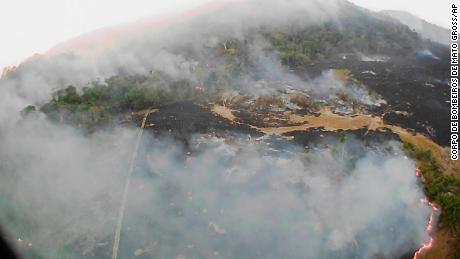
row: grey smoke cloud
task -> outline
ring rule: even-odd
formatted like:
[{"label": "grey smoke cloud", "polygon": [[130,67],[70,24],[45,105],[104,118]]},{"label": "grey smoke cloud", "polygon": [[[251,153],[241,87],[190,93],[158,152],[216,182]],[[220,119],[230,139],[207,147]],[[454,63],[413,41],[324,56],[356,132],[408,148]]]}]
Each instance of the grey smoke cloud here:
[{"label": "grey smoke cloud", "polygon": [[[410,241],[415,233],[423,240],[425,235],[423,225],[430,210],[419,206],[419,199],[423,196],[412,173],[415,169],[413,163],[404,159],[397,147],[392,144],[399,156],[385,155],[380,151],[370,152],[356,161],[356,167],[348,173],[346,169],[347,158],[340,162],[330,153],[330,149],[318,148],[306,161],[297,155],[274,155],[267,151],[263,142],[259,147],[253,143],[235,147],[216,140],[218,144],[196,157],[192,157],[184,169],[162,175],[166,184],[170,183],[184,193],[175,196],[174,203],[184,207],[185,222],[198,220],[202,220],[205,227],[207,221],[214,222],[227,231],[223,240],[234,244],[236,239],[246,244],[247,252],[252,254],[231,254],[242,250],[228,251],[223,258],[251,258],[255,255],[271,258],[279,258],[287,255],[291,258],[329,258],[346,257],[371,258],[378,254],[384,257],[397,256],[398,250],[410,247]],[[203,236],[203,244],[213,243],[207,233],[196,233],[193,240]],[[156,162],[164,160],[161,156],[156,160],[154,156],[149,157],[151,171],[157,171]],[[420,222],[419,226],[412,225],[406,229],[399,228],[402,222]],[[186,194],[191,192],[193,200],[180,204],[181,197],[186,200]],[[363,144],[352,140],[346,150]],[[196,210],[200,219],[194,219]],[[189,224],[183,223],[186,229]]]},{"label": "grey smoke cloud", "polygon": [[[282,26],[288,16],[294,19],[299,19],[309,23],[313,23],[328,19],[328,15],[332,17],[337,10],[336,1],[320,3],[316,1],[307,2],[303,1],[282,2],[274,1],[255,2],[251,1],[243,4],[231,5],[215,14],[206,14],[199,17],[193,18],[184,23],[172,24],[161,30],[153,30],[139,38],[126,39],[114,46],[110,46],[102,52],[95,56],[82,55],[78,49],[73,53],[63,54],[51,57],[43,56],[36,57],[22,64],[17,70],[10,73],[0,80],[0,92],[1,114],[0,119],[1,125],[12,127],[19,118],[19,111],[29,104],[39,105],[49,100],[52,92],[71,84],[81,89],[93,80],[103,80],[108,77],[123,72],[137,74],[145,74],[152,70],[162,71],[175,78],[187,78],[194,80],[197,68],[205,69],[208,64],[202,60],[208,60],[218,65],[217,69],[221,71],[226,69],[213,55],[212,48],[219,44],[219,37],[240,38],[250,30],[262,26]],[[191,57],[185,53],[176,53],[175,49],[184,47],[197,57]],[[273,71],[279,70],[279,61],[271,57],[276,62]],[[282,71],[280,76],[288,74]],[[197,66],[197,59],[202,62]]]},{"label": "grey smoke cloud", "polygon": [[3,197],[10,202],[13,207],[19,210],[17,216],[25,220],[22,222],[2,217],[2,225],[8,229],[16,224],[22,224],[28,227],[14,234],[29,237],[37,246],[42,248],[54,243],[68,244],[80,238],[98,236],[106,231],[106,223],[114,220],[114,211],[118,204],[121,180],[127,167],[125,157],[129,157],[133,149],[130,145],[134,136],[128,129],[119,129],[111,133],[99,133],[87,139],[74,129],[50,123],[40,116],[19,122],[15,127],[3,128],[1,133],[2,145],[0,149],[1,171],[1,192]]},{"label": "grey smoke cloud", "polygon": [[[325,1],[264,1],[254,0],[241,3],[229,3],[217,11],[189,18],[183,22],[174,22],[162,28],[153,28],[140,35],[121,40],[98,51],[75,49],[71,52],[54,56],[38,56],[24,63],[18,68],[0,81],[1,89],[22,99],[21,105],[11,109],[21,110],[26,104],[41,104],[48,100],[52,92],[72,84],[79,89],[96,80],[103,82],[107,78],[120,73],[131,74],[148,74],[152,71],[163,72],[175,80],[189,80],[202,85],[204,79],[214,72],[226,79],[217,87],[238,88],[258,95],[274,92],[267,84],[282,85],[288,82],[321,98],[333,97],[341,93],[349,94],[350,98],[371,106],[379,100],[366,90],[358,89],[350,89],[327,74],[315,80],[303,80],[285,68],[269,43],[261,36],[252,32],[261,28],[268,30],[277,30],[292,29],[293,25],[302,26],[313,25],[337,19],[341,6],[346,5],[344,1],[335,0]],[[245,71],[236,76],[230,73],[224,57],[216,52],[216,48],[222,48],[223,41],[229,39],[245,42],[249,34],[252,39],[248,44],[248,54],[254,64],[254,71]]]},{"label": "grey smoke cloud", "polygon": [[187,48],[202,57],[210,55],[209,49],[204,51],[209,46],[215,47],[216,39],[224,37],[240,39],[256,28],[265,27],[283,27],[295,21],[303,24],[313,24],[329,20],[336,16],[339,8],[339,1],[333,0],[323,2],[315,1],[252,1],[236,4],[228,4],[214,13],[210,13],[190,18],[185,22],[173,23],[159,30],[154,27],[151,31],[147,30],[142,36],[122,40],[114,45],[109,46],[101,52],[88,54],[84,49],[69,50],[69,54],[47,57],[36,57],[21,65],[15,74],[1,81],[2,88],[8,86],[32,103],[44,101],[52,91],[70,84],[82,87],[87,83],[98,79],[102,80],[123,71],[131,73],[145,73],[155,69],[167,72],[174,76],[183,76],[184,64],[191,63],[185,66],[192,66],[194,61],[173,52],[171,48]]},{"label": "grey smoke cloud", "polygon": [[[248,142],[244,139],[228,142],[224,139],[197,135],[192,141],[193,153],[184,157],[185,151],[173,141],[153,138],[147,135],[143,140],[129,196],[122,236],[121,255],[128,257],[138,250],[156,243],[152,256],[159,258],[175,258],[180,255],[190,258],[208,258],[217,253],[221,258],[252,258],[256,256],[275,258],[286,256],[293,258],[370,258],[377,256],[392,258],[414,249],[428,238],[424,228],[431,210],[419,203],[424,196],[414,172],[415,162],[405,159],[398,143],[374,143],[372,148],[363,148],[363,143],[352,138],[345,144],[332,140],[321,143],[305,154],[300,147],[286,143],[280,148],[270,148],[266,142]],[[4,136],[9,138],[0,149],[0,156],[3,162],[1,187],[2,197],[8,197],[21,212],[23,224],[30,226],[26,232],[13,233],[31,241],[43,256],[57,258],[50,251],[64,245],[76,245],[88,256],[97,252],[99,243],[109,247],[126,172],[134,144],[135,132],[126,128],[110,133],[100,133],[88,139],[72,129],[55,126],[38,118],[26,121]],[[5,226],[16,226],[11,222],[2,220]],[[339,154],[330,151],[335,148]]]},{"label": "grey smoke cloud", "polygon": [[[300,147],[285,143],[285,151],[278,152],[266,147],[267,143],[229,144],[225,139],[194,139],[198,152],[183,158],[185,151],[177,143],[146,137],[142,158],[139,162],[132,188],[122,240],[122,251],[128,259],[136,252],[152,253],[159,258],[208,258],[212,257],[243,258],[265,257],[270,258],[326,258],[349,257],[368,258],[377,255],[389,258],[414,248],[427,238],[424,229],[430,211],[418,203],[423,194],[414,174],[414,163],[404,159],[398,144],[377,143],[383,147],[391,145],[398,155],[391,155],[379,147],[353,159],[354,150],[365,146],[360,141],[350,141],[341,160],[332,154],[329,148],[319,147],[306,155]],[[54,57],[39,57],[26,63],[0,81],[0,190],[7,208],[15,208],[20,219],[2,218],[2,223],[13,235],[30,238],[39,254],[51,258],[61,258],[55,250],[64,245],[77,245],[87,256],[109,246],[127,168],[134,146],[135,130],[121,127],[87,137],[67,126],[54,124],[39,114],[24,118],[18,112],[28,104],[39,104],[48,100],[53,91],[71,84],[81,88],[91,81],[104,79],[118,73],[147,74],[152,70],[159,70],[176,79],[201,80],[198,71],[208,65],[217,70],[222,69],[222,63],[211,52],[223,37],[241,39],[253,29],[263,26],[284,26],[293,20],[313,25],[330,19],[338,12],[339,2],[298,1],[255,1],[240,6],[232,6],[214,15],[210,14],[145,35],[140,39],[129,39],[93,57],[80,56],[78,52]],[[305,82],[283,68],[277,56],[265,53],[263,40],[256,40],[250,47],[250,54],[257,57],[258,76],[274,81],[293,81],[321,96],[330,94],[320,87],[327,86],[337,91],[343,88],[327,77]],[[252,91],[251,86],[262,82],[251,75],[243,75],[234,82]],[[186,45],[189,51],[177,51]],[[336,140],[331,145],[341,146]]]}]

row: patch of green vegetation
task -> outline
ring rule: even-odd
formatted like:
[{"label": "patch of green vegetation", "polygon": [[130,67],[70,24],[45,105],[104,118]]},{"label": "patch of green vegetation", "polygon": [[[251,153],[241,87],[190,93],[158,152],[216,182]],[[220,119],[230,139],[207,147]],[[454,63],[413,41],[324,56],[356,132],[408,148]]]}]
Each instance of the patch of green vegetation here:
[{"label": "patch of green vegetation", "polygon": [[36,111],[36,107],[32,105],[30,105],[26,107],[21,111],[21,114],[22,116],[26,116]]},{"label": "patch of green vegetation", "polygon": [[404,145],[404,149],[406,153],[420,162],[420,173],[424,180],[425,191],[429,199],[440,205],[442,210],[441,219],[441,223],[447,226],[457,238],[457,247],[456,247],[458,255],[460,255],[460,179],[445,174],[439,164],[433,156],[430,150],[426,150],[418,147],[411,143],[405,141]]},{"label": "patch of green vegetation", "polygon": [[340,131],[339,134],[339,139],[342,144],[344,144],[347,140],[348,139],[347,132],[345,131]]},{"label": "patch of green vegetation", "polygon": [[352,16],[342,19],[340,26],[332,22],[315,26],[299,28],[276,32],[267,32],[266,37],[279,52],[284,64],[292,67],[301,66],[316,61],[320,61],[339,53],[348,53],[351,51],[355,51],[371,55],[375,54],[392,55],[408,54],[413,50],[421,46],[423,41],[417,34],[405,26],[369,16],[364,17],[363,16]]},{"label": "patch of green vegetation", "polygon": [[[164,75],[159,73],[153,73],[148,76],[115,76],[106,80],[104,84],[98,82],[94,82],[82,89],[80,94],[74,86],[69,86],[66,88],[55,92],[51,101],[41,107],[40,110],[46,114],[53,120],[79,126],[86,133],[94,132],[96,129],[112,125],[122,120],[124,115],[131,111],[137,111],[153,107],[158,107],[169,103],[188,100],[200,102],[206,100],[207,96],[203,91],[197,91],[194,87],[193,83],[188,81],[173,81]],[[28,106],[23,110],[28,112],[34,110],[33,106]]]}]

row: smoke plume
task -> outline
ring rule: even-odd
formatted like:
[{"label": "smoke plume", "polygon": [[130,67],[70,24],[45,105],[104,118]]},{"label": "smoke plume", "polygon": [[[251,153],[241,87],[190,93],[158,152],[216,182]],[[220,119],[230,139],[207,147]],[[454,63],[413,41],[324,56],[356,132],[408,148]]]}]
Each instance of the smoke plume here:
[{"label": "smoke plume", "polygon": [[[371,147],[360,141],[351,139],[345,143],[335,140],[307,151],[302,147],[285,141],[280,149],[271,148],[269,140],[260,142],[241,137],[232,140],[198,135],[192,139],[192,151],[171,140],[147,134],[142,140],[123,227],[120,255],[125,258],[269,258],[394,258],[414,249],[427,238],[424,229],[430,210],[419,203],[423,193],[415,175],[415,162],[405,159],[398,143],[372,143]],[[0,80],[0,222],[14,240],[20,239],[31,243],[31,253],[39,258],[78,258],[85,257],[108,258],[123,186],[135,144],[136,129],[120,126],[88,136],[73,128],[52,122],[38,112],[22,118],[19,111],[29,104],[39,105],[49,100],[54,91],[72,84],[80,90],[90,82],[119,74],[147,74],[159,70],[176,80],[188,80],[199,83],[210,73],[217,71],[228,73],[225,62],[215,51],[228,48],[222,44],[246,44],[252,69],[233,78],[231,74],[222,75],[230,87],[260,95],[272,91],[263,83],[290,84],[323,99],[347,89],[328,73],[316,79],[306,80],[286,69],[263,37],[256,35],[243,42],[256,29],[284,29],[295,24],[306,26],[335,20],[344,1],[261,1],[257,0],[227,6],[221,10],[146,33],[140,37],[127,39],[90,56],[81,54],[79,50],[56,56],[38,56],[24,63]],[[359,90],[348,93],[356,100],[369,93]]]}]

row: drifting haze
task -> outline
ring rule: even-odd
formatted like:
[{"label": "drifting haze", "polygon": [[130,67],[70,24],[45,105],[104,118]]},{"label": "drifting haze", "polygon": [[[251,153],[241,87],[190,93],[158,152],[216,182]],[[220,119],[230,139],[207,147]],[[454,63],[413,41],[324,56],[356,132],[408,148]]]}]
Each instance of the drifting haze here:
[{"label": "drifting haze", "polygon": [[[173,23],[157,30],[127,39],[123,39],[113,45],[106,46],[103,50],[94,53],[80,50],[74,54],[66,53],[51,57],[37,57],[26,62],[0,83],[2,91],[17,91],[17,95],[24,97],[31,103],[41,102],[47,99],[54,90],[73,84],[80,88],[93,80],[104,79],[122,72],[133,74],[145,74],[152,70],[165,71],[173,77],[184,73],[183,66],[190,69],[192,64],[199,58],[207,59],[212,47],[217,47],[223,37],[240,39],[251,31],[262,26],[282,26],[297,21],[307,24],[314,24],[334,18],[339,10],[338,2],[334,0],[321,4],[315,1],[294,1],[288,4],[277,1],[266,2],[261,6],[258,0],[238,5],[225,4],[225,8],[220,8],[218,12],[211,14],[205,14],[196,18],[191,18],[185,23]],[[186,49],[194,57],[188,58],[186,53],[175,53],[173,48]],[[273,17],[273,10],[277,10],[277,15]]]},{"label": "drifting haze", "polygon": [[[168,140],[157,140],[147,135],[143,138],[128,202],[120,251],[123,258],[128,258],[138,251],[157,258],[177,258],[180,254],[190,258],[209,258],[216,255],[223,258],[279,258],[285,256],[292,258],[370,258],[374,257],[395,258],[415,248],[426,239],[425,224],[431,209],[420,204],[423,194],[414,173],[414,162],[404,159],[399,145],[394,143],[373,143],[377,148],[365,147],[362,142],[350,139],[344,143],[332,139],[308,153],[301,152],[300,147],[287,144],[277,149],[267,148],[267,143],[249,142],[245,138],[228,145],[223,139],[198,136],[192,140],[193,153],[184,157],[185,152],[180,145]],[[98,258],[107,258],[101,251],[109,251],[118,207],[130,155],[135,145],[134,131],[125,129],[95,135],[88,139],[71,129],[51,125],[38,117],[23,122],[3,135],[6,139],[0,149],[0,155],[3,159],[1,189],[3,206],[14,211],[13,218],[3,218],[2,222],[14,237],[33,243],[36,252],[48,258],[60,258],[77,247],[84,256],[99,255]],[[332,145],[336,151],[331,152]]]},{"label": "drifting haze", "polygon": [[[0,69],[7,65],[15,65],[35,53],[43,53],[55,45],[84,33],[100,28],[130,22],[144,17],[151,16],[159,17],[170,14],[176,14],[180,12],[207,2],[206,0],[190,0],[156,1],[138,0],[134,2],[130,1],[88,0],[46,0],[38,2],[33,2],[25,0],[3,2],[0,11],[0,29],[5,37],[2,37],[2,47],[0,51]],[[387,1],[353,0],[352,2],[375,11],[388,10],[399,10],[409,12],[432,23],[445,27],[449,27],[449,21],[446,17],[449,12],[450,2],[446,0],[440,1]]]},{"label": "drifting haze", "polygon": [[[132,201],[129,205],[121,248],[128,258],[141,247],[140,253],[153,253],[160,258],[179,258],[187,252],[200,258],[208,258],[212,255],[228,258],[306,258],[368,257],[379,256],[391,258],[414,249],[427,238],[424,229],[429,210],[418,203],[423,194],[418,185],[413,162],[404,159],[399,146],[393,143],[377,143],[378,148],[368,150],[362,142],[351,140],[345,144],[335,140],[327,144],[337,148],[335,156],[329,148],[322,147],[306,155],[301,147],[285,144],[285,149],[272,154],[266,143],[228,144],[222,139],[194,139],[198,151],[185,159],[183,147],[171,141],[146,136],[133,183]],[[255,1],[236,6],[230,6],[213,15],[209,14],[165,27],[139,38],[127,39],[95,55],[63,54],[51,58],[37,57],[6,76],[0,83],[0,187],[3,206],[16,212],[13,217],[2,215],[2,222],[12,235],[34,243],[34,250],[48,258],[62,258],[62,254],[77,247],[86,256],[110,246],[120,194],[135,142],[135,130],[121,127],[87,136],[72,128],[51,122],[38,113],[22,118],[19,111],[28,104],[39,104],[47,101],[54,90],[72,84],[81,88],[91,81],[122,73],[131,74],[147,74],[154,68],[177,80],[185,79],[199,81],[196,70],[210,65],[218,69],[221,64],[212,56],[203,58],[212,49],[221,44],[220,37],[241,39],[256,28],[283,28],[293,22],[299,22],[304,26],[317,24],[335,19],[339,13],[341,3],[337,1],[299,1]],[[237,83],[255,81],[256,77],[265,77],[264,70],[272,72],[273,79],[301,80],[282,68],[277,57],[264,56],[257,44],[251,48],[250,55],[257,55],[268,67],[258,67],[256,75],[248,75],[249,79],[237,78]],[[318,94],[323,96],[342,88],[327,76],[309,83],[317,88],[328,86],[331,90],[318,89]]]}]

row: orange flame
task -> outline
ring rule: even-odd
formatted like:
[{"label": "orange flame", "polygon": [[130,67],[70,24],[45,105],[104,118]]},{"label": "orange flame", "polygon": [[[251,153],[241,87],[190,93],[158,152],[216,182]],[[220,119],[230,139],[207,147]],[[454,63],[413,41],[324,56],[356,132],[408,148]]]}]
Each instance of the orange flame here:
[{"label": "orange flame", "polygon": [[[439,210],[437,206],[433,203],[432,203],[426,198],[424,198],[420,200],[421,204],[430,206],[431,210],[430,217],[428,223],[426,227],[426,231],[427,231],[429,235],[432,232],[434,223],[435,223],[435,213]],[[420,255],[432,248],[434,241],[434,240],[431,236],[428,243],[422,243],[420,248],[416,251],[413,257],[413,259],[417,259],[421,256]],[[420,169],[416,168],[416,176],[419,177],[421,176]]]},{"label": "orange flame", "polygon": [[424,244],[422,244],[422,245],[416,253],[415,253],[413,258],[416,259],[418,259],[420,255],[424,252],[428,250],[432,247],[433,243],[433,238],[430,238],[430,241],[428,243]]}]

